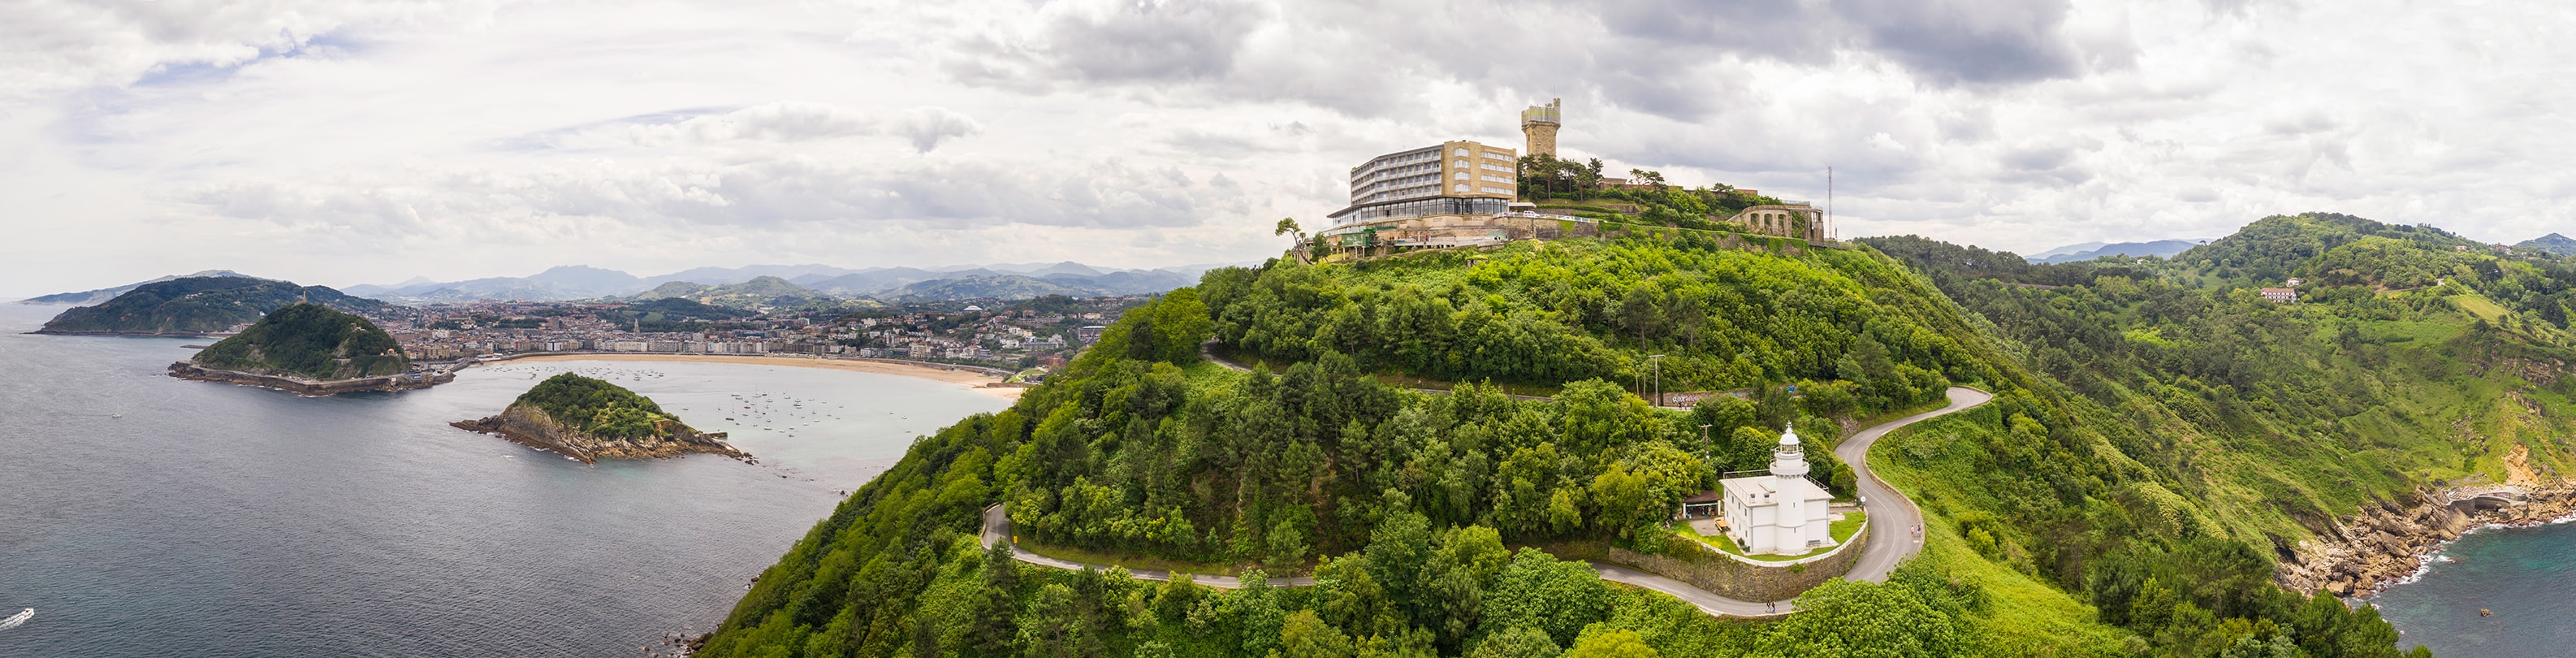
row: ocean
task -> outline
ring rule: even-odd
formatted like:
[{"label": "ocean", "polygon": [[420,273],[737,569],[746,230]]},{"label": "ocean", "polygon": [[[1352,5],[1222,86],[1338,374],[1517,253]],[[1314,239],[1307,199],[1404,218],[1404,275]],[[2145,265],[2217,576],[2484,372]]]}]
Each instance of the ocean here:
[{"label": "ocean", "polygon": [[2400,648],[2425,645],[2444,658],[2562,658],[2576,653],[2576,523],[2559,523],[2527,528],[2485,528],[2464,537],[2442,549],[2415,581],[2394,585],[2369,600],[2401,634]]},{"label": "ocean", "polygon": [[[456,382],[427,390],[307,398],[277,391],[169,378],[162,369],[207,340],[24,335],[61,308],[0,305],[0,656],[601,656],[667,653],[666,636],[711,630],[756,576],[852,490],[900,458],[913,439],[973,413],[1000,410],[1008,400],[952,384],[889,375],[787,366],[622,361],[515,362],[464,371]],[[759,465],[709,455],[588,465],[445,424],[494,414],[538,379],[567,370],[603,377],[647,395],[700,430],[726,431]],[[37,612],[13,627],[5,621],[24,607]]]}]

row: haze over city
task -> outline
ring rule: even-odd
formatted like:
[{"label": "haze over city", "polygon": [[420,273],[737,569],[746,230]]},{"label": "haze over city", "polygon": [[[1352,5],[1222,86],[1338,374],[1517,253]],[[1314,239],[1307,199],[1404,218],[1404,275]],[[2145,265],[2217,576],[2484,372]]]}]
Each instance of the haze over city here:
[{"label": "haze over city", "polygon": [[77,2],[38,0],[0,6],[0,209],[11,239],[0,245],[0,297],[15,298],[217,268],[326,285],[527,275],[556,264],[585,264],[650,274],[709,265],[818,262],[847,267],[1076,260],[1114,268],[1260,260],[1285,246],[1267,230],[1279,216],[1317,221],[1344,202],[1347,169],[1371,156],[1445,138],[1517,143],[1515,110],[1564,97],[1566,156],[1664,172],[1677,185],[1724,183],[1822,204],[1830,165],[1842,235],[1917,233],[2026,253],[2078,242],[2210,237],[2264,215],[2328,209],[2396,223],[2433,222],[2474,239],[2512,243],[2568,226],[2570,174],[2541,166],[2568,156],[2567,87],[2544,82],[2568,52],[2568,8],[2547,3],[1880,1],[1743,3],[1069,3]]}]

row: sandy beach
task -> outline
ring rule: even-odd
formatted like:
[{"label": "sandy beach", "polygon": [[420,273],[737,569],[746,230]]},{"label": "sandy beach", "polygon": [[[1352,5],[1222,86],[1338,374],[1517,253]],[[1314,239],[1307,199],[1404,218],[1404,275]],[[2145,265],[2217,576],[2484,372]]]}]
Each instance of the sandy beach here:
[{"label": "sandy beach", "polygon": [[921,378],[959,385],[987,394],[1008,399],[1017,399],[1025,388],[1017,386],[986,386],[999,383],[1002,379],[971,370],[953,370],[935,366],[852,360],[772,356],[737,355],[579,353],[575,354],[551,354],[511,358],[500,362],[523,361],[563,361],[567,360],[707,362],[837,369]]}]

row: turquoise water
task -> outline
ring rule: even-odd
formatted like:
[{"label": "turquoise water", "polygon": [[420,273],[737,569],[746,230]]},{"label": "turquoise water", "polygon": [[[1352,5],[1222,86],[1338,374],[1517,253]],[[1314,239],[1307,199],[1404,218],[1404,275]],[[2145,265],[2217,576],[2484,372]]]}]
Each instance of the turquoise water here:
[{"label": "turquoise water", "polygon": [[[2576,522],[2527,528],[2479,530],[2449,545],[2416,582],[2394,585],[2370,601],[2401,634],[2400,647],[2423,644],[2445,658],[2561,658],[2576,654]],[[2481,608],[2493,613],[2482,617]]]},{"label": "turquoise water", "polygon": [[[0,656],[590,656],[642,654],[669,633],[707,630],[727,612],[749,582],[854,488],[900,457],[914,437],[1007,401],[958,386],[885,375],[783,366],[640,362],[543,362],[469,370],[454,383],[429,390],[319,398],[165,377],[161,369],[199,341],[23,335],[59,308],[0,305],[0,618],[34,607],[34,617],[0,632]],[[562,370],[583,371],[631,386],[703,430],[732,431],[734,444],[761,458],[759,466],[705,455],[587,465],[444,424],[493,414],[535,380]]]}]

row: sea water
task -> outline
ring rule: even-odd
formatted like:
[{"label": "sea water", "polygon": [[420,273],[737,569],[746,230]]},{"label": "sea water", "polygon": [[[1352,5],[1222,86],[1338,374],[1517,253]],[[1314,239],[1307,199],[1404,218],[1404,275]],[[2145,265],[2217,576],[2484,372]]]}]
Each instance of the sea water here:
[{"label": "sea water", "polygon": [[2524,528],[2485,528],[2463,537],[2439,551],[2415,581],[2394,585],[2368,601],[2401,633],[2400,648],[2425,645],[2444,658],[2560,658],[2576,654],[2576,523],[2560,523]]},{"label": "sea water", "polygon": [[[320,397],[166,377],[162,370],[203,340],[24,335],[61,308],[0,305],[0,617],[34,607],[34,616],[0,632],[0,656],[642,656],[670,633],[707,631],[729,611],[748,583],[853,489],[901,457],[913,439],[972,413],[999,410],[1008,400],[954,385],[896,376],[789,366],[609,361],[512,362],[465,371],[454,383],[427,390]],[[732,432],[732,443],[760,458],[758,466],[710,455],[584,464],[446,424],[494,414],[538,379],[567,370],[600,376],[645,394],[701,430]]]}]

